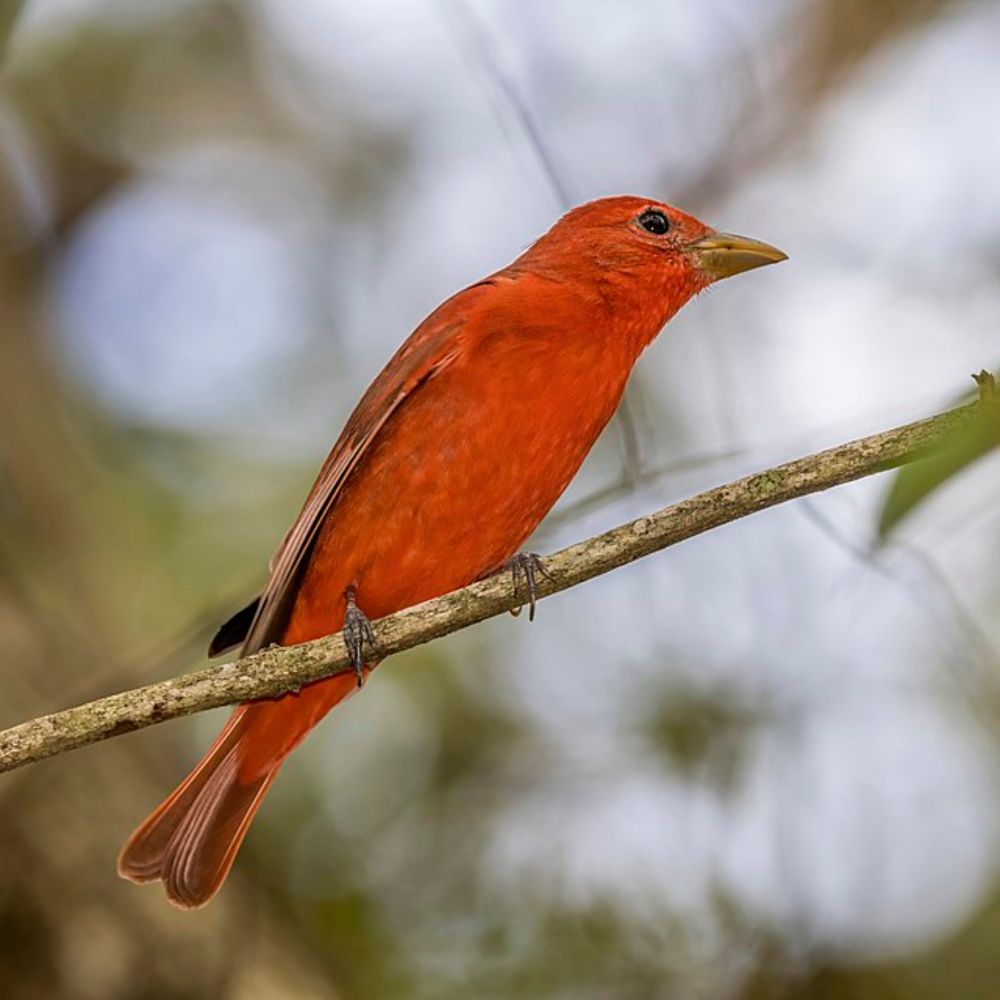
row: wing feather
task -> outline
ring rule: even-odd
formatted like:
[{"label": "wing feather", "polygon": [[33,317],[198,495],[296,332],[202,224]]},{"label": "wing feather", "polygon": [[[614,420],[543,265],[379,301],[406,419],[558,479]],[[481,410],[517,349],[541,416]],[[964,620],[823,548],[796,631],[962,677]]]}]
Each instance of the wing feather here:
[{"label": "wing feather", "polygon": [[434,312],[405,342],[365,393],[323,465],[301,511],[271,560],[268,581],[261,595],[240,654],[249,655],[271,642],[280,640],[308,554],[326,517],[335,504],[347,481],[388,421],[413,394],[460,355],[466,340],[463,335],[470,312],[495,283],[489,279],[459,293]]}]

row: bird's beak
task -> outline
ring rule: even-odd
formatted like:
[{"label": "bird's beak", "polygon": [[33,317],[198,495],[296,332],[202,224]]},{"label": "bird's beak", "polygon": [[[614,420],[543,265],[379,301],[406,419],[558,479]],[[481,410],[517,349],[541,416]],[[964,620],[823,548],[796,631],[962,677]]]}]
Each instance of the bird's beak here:
[{"label": "bird's beak", "polygon": [[684,250],[696,267],[713,282],[756,268],[786,260],[788,255],[773,246],[751,238],[719,232],[712,232],[705,237],[687,246]]}]

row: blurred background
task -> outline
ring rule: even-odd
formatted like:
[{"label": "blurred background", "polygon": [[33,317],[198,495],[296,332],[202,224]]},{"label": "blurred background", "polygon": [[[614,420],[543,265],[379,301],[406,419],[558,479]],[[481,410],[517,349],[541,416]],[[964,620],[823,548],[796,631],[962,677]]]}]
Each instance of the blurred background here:
[{"label": "blurred background", "polygon": [[[0,726],[199,666],[213,626],[257,592],[268,560],[356,398],[405,335],[445,296],[511,260],[573,202],[625,192],[667,199],[721,227],[777,243],[792,262],[726,284],[688,307],[641,362],[626,408],[531,546],[542,553],[741,474],[935,412],[972,387],[967,374],[1000,362],[999,5],[995,0],[634,0],[630,3],[493,0],[3,0],[0,20]],[[0,980],[5,997],[990,998],[1000,984],[999,463],[987,459],[953,479],[877,545],[886,475],[756,515],[545,602],[534,625],[505,617],[392,660],[291,759],[263,808],[225,892],[205,911],[183,914],[114,875],[122,840],[200,756],[227,713],[215,712],[103,744],[0,777]]]}]

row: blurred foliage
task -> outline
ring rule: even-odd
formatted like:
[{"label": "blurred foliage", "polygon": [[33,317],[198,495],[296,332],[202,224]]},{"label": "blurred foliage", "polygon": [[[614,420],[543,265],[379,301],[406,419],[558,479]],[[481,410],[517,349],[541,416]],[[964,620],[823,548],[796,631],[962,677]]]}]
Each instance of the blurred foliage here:
[{"label": "blurred foliage", "polygon": [[[923,460],[900,469],[894,476],[880,513],[878,527],[879,537],[884,540],[896,526],[933,493],[1000,445],[1000,408],[996,406],[997,392],[994,376],[984,371],[975,376],[985,410],[983,417],[951,434]],[[963,402],[972,401],[966,397]]]},{"label": "blurred foliage", "polygon": [[754,735],[764,722],[759,713],[744,705],[731,703],[729,691],[713,692],[670,690],[661,704],[651,703],[650,708],[658,708],[645,723],[644,732],[655,748],[661,751],[675,772],[689,779],[697,778],[724,795],[740,787],[743,767],[752,749]]}]

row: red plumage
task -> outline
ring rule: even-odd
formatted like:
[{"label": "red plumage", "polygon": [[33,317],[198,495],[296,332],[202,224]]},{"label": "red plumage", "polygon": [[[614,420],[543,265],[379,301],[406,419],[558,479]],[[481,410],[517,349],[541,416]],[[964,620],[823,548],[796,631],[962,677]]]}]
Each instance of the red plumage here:
[{"label": "red plumage", "polygon": [[[344,625],[347,588],[354,588],[360,609],[374,619],[462,586],[501,568],[542,520],[569,483],[616,408],[638,355],[684,302],[717,278],[782,258],[779,252],[755,241],[721,235],[677,210],[644,198],[607,198],[572,210],[510,266],[447,300],[413,332],[365,393],[325,463],[305,505],[279,549],[242,650],[245,655],[272,641],[291,645],[335,632]],[[342,674],[280,698],[241,705],[199,766],[135,832],[119,857],[119,872],[135,882],[163,879],[170,901],[186,908],[201,905],[219,890],[257,807],[285,758],[329,709],[355,690],[354,677]]]}]

